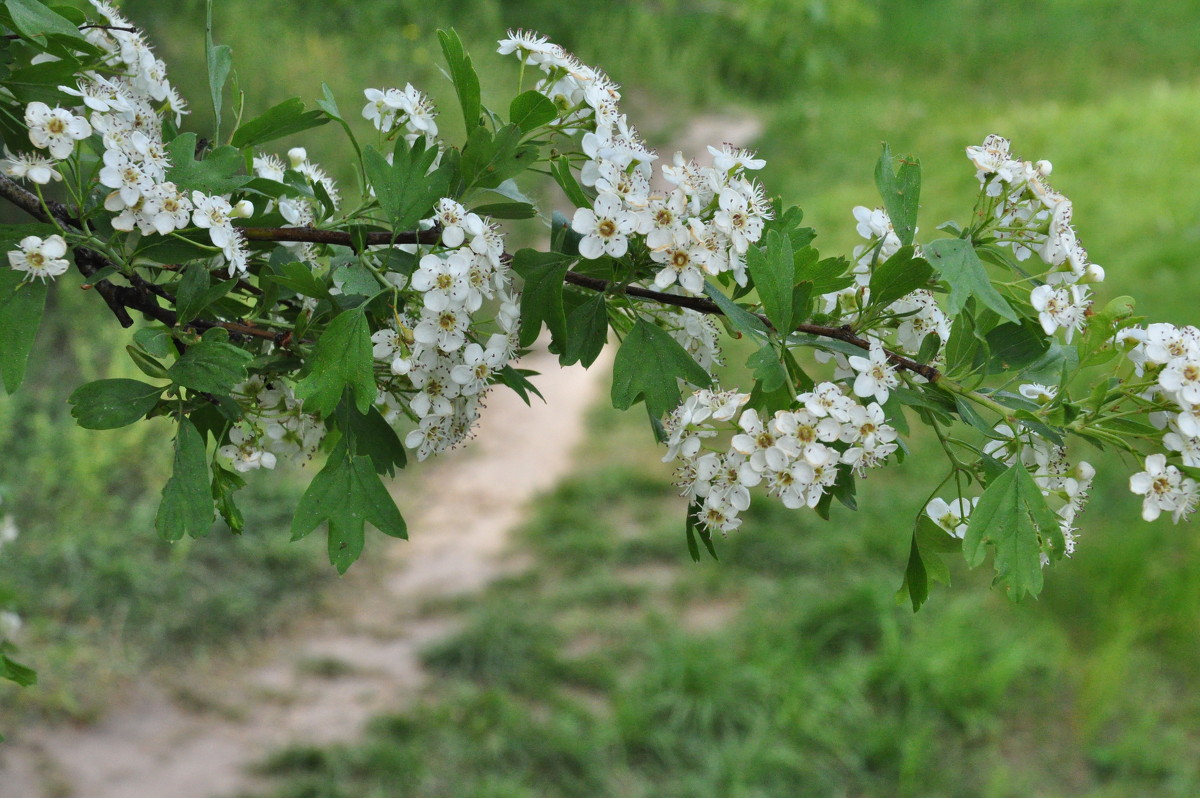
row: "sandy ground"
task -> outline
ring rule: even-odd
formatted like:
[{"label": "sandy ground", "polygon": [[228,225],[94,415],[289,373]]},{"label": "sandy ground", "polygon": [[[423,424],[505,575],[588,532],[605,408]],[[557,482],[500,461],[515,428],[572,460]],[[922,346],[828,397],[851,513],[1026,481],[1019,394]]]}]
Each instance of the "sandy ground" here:
[{"label": "sandy ground", "polygon": [[[132,687],[124,701],[92,727],[19,729],[0,750],[0,798],[206,798],[233,793],[254,784],[246,769],[275,749],[292,742],[318,743],[352,739],[369,717],[413,699],[424,680],[417,652],[451,630],[446,619],[422,617],[418,609],[429,600],[477,591],[514,563],[505,559],[509,531],[521,521],[530,500],[569,473],[572,454],[582,438],[584,413],[605,380],[611,362],[604,357],[589,370],[559,368],[553,356],[538,352],[521,364],[543,373],[533,381],[547,398],[528,407],[511,391],[493,390],[476,439],[413,478],[400,477],[393,489],[408,522],[412,542],[394,541],[372,531],[365,556],[383,559],[384,568],[356,567],[334,588],[327,604],[340,610],[304,621],[232,662],[206,665],[201,672],[162,673]],[[760,133],[757,120],[736,116],[698,116],[678,135],[676,147],[707,164],[706,144],[747,143]]]}]

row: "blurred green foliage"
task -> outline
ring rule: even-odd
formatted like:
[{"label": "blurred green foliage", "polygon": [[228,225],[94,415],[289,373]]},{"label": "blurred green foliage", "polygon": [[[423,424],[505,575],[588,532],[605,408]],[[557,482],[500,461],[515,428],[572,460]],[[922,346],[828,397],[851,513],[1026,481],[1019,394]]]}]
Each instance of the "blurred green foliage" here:
[{"label": "blurred green foliage", "polygon": [[[1133,467],[1086,452],[1100,471],[1077,556],[1050,572],[1041,602],[1014,607],[988,591],[985,575],[954,568],[955,587],[937,591],[919,616],[893,603],[908,546],[908,524],[926,484],[919,440],[909,461],[863,486],[857,515],[838,509],[830,525],[760,499],[741,532],[721,544],[721,563],[688,564],[679,504],[648,447],[631,466],[629,453],[650,439],[637,420],[604,416],[590,440],[589,466],[545,500],[522,538],[537,564],[480,596],[461,633],[426,654],[435,680],[419,708],[379,719],[360,745],[288,749],[268,763],[279,796],[450,795],[705,795],[1188,796],[1200,793],[1200,550],[1194,527],[1142,523],[1124,477]],[[452,110],[450,85],[437,73],[435,27],[454,25],[469,42],[489,97],[499,97],[516,70],[488,54],[506,26],[539,29],[626,83],[635,125],[676,130],[694,108],[738,106],[763,118],[768,188],[803,206],[830,254],[854,244],[850,207],[876,204],[871,172],[881,139],[924,160],[922,232],[968,207],[977,187],[961,148],[993,131],[1012,137],[1017,154],[1054,161],[1053,184],[1073,198],[1079,234],[1110,277],[1099,298],[1130,292],[1154,319],[1194,323],[1200,274],[1193,266],[1200,237],[1199,144],[1192,132],[1200,112],[1200,2],[1137,4],[1108,0],[914,0],[604,3],[499,0],[416,2],[219,0],[216,39],[233,46],[241,86],[257,110],[296,94],[310,101],[328,81],[350,117],[361,107],[361,88],[413,82]],[[0,400],[1,482],[26,534],[0,556],[0,579],[20,578],[31,649],[57,639],[46,660],[73,662],[76,674],[110,658],[112,639],[127,663],[186,639],[200,618],[199,647],[258,624],[255,609],[279,604],[320,569],[320,557],[273,538],[235,541],[216,532],[187,551],[153,541],[146,497],[157,493],[168,446],[150,433],[93,433],[71,427],[61,401],[80,380],[124,372],[106,359],[118,334],[92,297],[58,293],[67,309],[41,334],[39,366],[23,396]],[[147,29],[188,97],[203,98],[201,2],[131,0],[124,8]],[[303,141],[333,171],[342,148],[330,125]],[[90,338],[66,334],[68,321],[96,331]],[[267,520],[280,504],[265,495],[259,505]],[[204,130],[204,100],[196,99],[195,129]],[[80,693],[65,690],[61,705],[79,707]],[[143,575],[165,573],[169,589]]]},{"label": "blurred green foliage", "polygon": [[146,665],[196,656],[278,627],[286,613],[309,606],[326,572],[318,547],[288,543],[289,516],[302,488],[285,470],[277,479],[252,479],[246,493],[247,534],[237,537],[218,524],[208,538],[171,545],[160,540],[154,530],[154,514],[171,456],[169,425],[145,424],[104,432],[83,430],[70,417],[65,397],[79,382],[111,376],[141,376],[123,353],[132,333],[117,326],[98,297],[80,290],[78,277],[63,277],[54,293],[31,360],[30,376],[16,396],[0,398],[0,486],[5,499],[0,511],[12,514],[22,534],[0,552],[0,582],[15,593],[26,627],[21,639],[26,660],[39,670],[39,686],[25,690],[6,688],[5,703],[15,711],[87,719],[103,711],[112,689]]}]

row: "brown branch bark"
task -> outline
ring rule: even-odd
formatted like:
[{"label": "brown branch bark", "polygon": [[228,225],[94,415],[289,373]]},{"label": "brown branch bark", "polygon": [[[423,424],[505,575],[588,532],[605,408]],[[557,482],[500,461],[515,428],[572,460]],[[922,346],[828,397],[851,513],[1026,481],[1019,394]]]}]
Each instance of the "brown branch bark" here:
[{"label": "brown branch bark", "polygon": [[[263,228],[244,227],[238,228],[247,241],[268,241],[325,244],[355,247],[357,243],[355,237],[348,233],[315,229],[310,227],[296,228]],[[440,232],[435,229],[429,231],[396,233],[384,232],[368,232],[359,240],[369,246],[400,244],[437,244],[440,240]]]},{"label": "brown branch bark", "polygon": [[[175,312],[158,304],[156,296],[172,301],[173,297],[160,287],[133,274],[130,278],[131,286],[118,286],[107,280],[101,280],[87,286],[99,292],[122,327],[130,327],[135,323],[128,311],[135,310],[171,327],[178,326],[178,318]],[[36,219],[45,223],[57,223],[62,226],[83,229],[80,221],[72,216],[66,206],[48,200],[44,207],[37,196],[6,176],[0,174],[0,195]],[[220,326],[235,334],[266,339],[282,345],[288,333],[276,333],[251,325],[232,322],[195,320],[184,326],[202,330]],[[73,251],[77,267],[84,277],[89,277],[112,264],[108,259],[96,251],[82,247],[74,247]]]},{"label": "brown branch bark", "polygon": [[[622,286],[606,280],[568,271],[564,280],[569,284],[599,292],[618,293],[663,304],[686,308],[710,315],[725,315],[719,306],[707,298],[673,295],[636,286]],[[354,247],[354,239],[350,234],[334,231],[325,231],[308,228],[240,228],[247,240],[319,243]],[[794,327],[793,331],[844,342],[866,350],[870,349],[870,340],[857,335],[849,326],[831,327],[802,322]],[[436,229],[413,234],[368,233],[366,237],[367,245],[402,243],[437,243],[440,234]],[[941,376],[937,369],[895,352],[887,351],[889,361],[898,367],[920,375],[932,383]],[[763,314],[755,314],[769,328],[773,329],[771,322]]]}]

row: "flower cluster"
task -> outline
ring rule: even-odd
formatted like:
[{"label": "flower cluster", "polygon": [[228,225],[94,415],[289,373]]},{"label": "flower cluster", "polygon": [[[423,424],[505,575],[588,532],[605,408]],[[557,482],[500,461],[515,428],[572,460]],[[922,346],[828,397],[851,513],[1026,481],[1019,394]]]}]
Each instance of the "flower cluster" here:
[{"label": "flower cluster", "polygon": [[[826,381],[797,396],[798,410],[781,410],[765,420],[754,408],[742,409],[750,395],[729,391],[700,390],[692,394],[665,422],[669,449],[663,461],[680,460],[675,477],[683,495],[698,505],[697,520],[709,529],[726,533],[740,526],[739,514],[750,506],[750,489],[762,484],[788,508],[815,507],[834,486],[843,470],[859,472],[882,465],[897,448],[895,429],[888,425],[878,402],[863,405],[846,395],[840,386]],[[718,434],[718,423],[734,432],[726,449],[711,446]]]},{"label": "flower cluster", "polygon": [[[288,169],[295,171],[315,186],[319,184],[335,210],[339,209],[341,201],[340,194],[333,179],[327,175],[321,167],[308,159],[307,151],[301,147],[294,147],[287,152],[288,166],[276,156],[268,154],[255,156],[252,162],[254,172],[257,177],[285,184]],[[318,203],[315,198],[304,196],[283,196],[269,203],[262,209],[268,213],[276,208],[286,221],[285,227],[296,227],[301,228],[314,226],[317,220]],[[286,242],[285,246],[301,260],[310,263],[316,262],[315,248],[309,243]]]},{"label": "flower cluster", "polygon": [[713,167],[702,167],[677,152],[671,165],[661,167],[662,178],[674,188],[665,193],[651,191],[652,164],[657,158],[619,109],[620,88],[600,71],[581,64],[576,58],[537,34],[513,30],[500,44],[499,53],[514,53],[526,64],[538,66],[546,75],[535,87],[567,112],[564,124],[583,133],[581,144],[587,159],[580,172],[581,183],[597,192],[592,206],[576,209],[571,228],[582,236],[578,251],[586,259],[624,256],[634,239],[645,246],[658,269],[653,283],[661,290],[677,285],[692,296],[703,292],[705,279],[730,271],[738,285],[747,285],[745,256],[749,246],[761,238],[766,220],[772,218],[772,210],[761,185],[746,178],[746,171],[761,169],[766,162],[730,145],[708,148],[714,159]]},{"label": "flower cluster", "polygon": [[[902,247],[887,211],[881,208],[870,209],[864,206],[857,206],[852,209],[857,231],[868,243],[856,247],[853,252],[854,264],[852,268],[854,282],[846,288],[822,295],[820,299],[822,312],[837,317],[844,323],[853,323],[871,300],[869,286],[873,268],[894,255]],[[919,289],[891,303],[887,309],[886,327],[877,327],[878,334],[887,333],[899,348],[916,353],[927,335],[935,333],[943,344],[950,338],[950,319],[937,303],[933,293],[927,289]],[[919,246],[914,254],[922,255]]]},{"label": "flower cluster", "polygon": [[[392,325],[372,334],[374,358],[386,364],[391,376],[385,380],[379,402],[386,418],[395,418],[405,407],[418,424],[405,438],[406,445],[416,450],[419,459],[447,450],[468,436],[477,419],[481,398],[514,355],[517,330],[517,298],[513,295],[510,270],[503,258],[504,240],[494,223],[469,211],[453,199],[443,198],[437,204],[435,216],[423,226],[441,225],[442,247],[421,257],[407,287],[416,293],[419,307],[407,309]],[[495,319],[499,331],[482,341],[476,316],[486,303],[501,307]]]},{"label": "flower cluster", "polygon": [[993,232],[998,243],[1010,247],[1018,260],[1024,261],[1036,254],[1049,269],[1044,275],[1045,284],[1034,287],[1030,300],[1047,335],[1064,328],[1068,343],[1073,332],[1082,328],[1090,292],[1084,284],[1102,282],[1105,275],[1103,268],[1091,262],[1072,224],[1073,205],[1066,196],[1052,188],[1046,180],[1053,168],[1048,161],[1028,162],[1011,157],[1009,140],[994,134],[987,136],[982,145],[966,147],[967,156],[977,168],[977,175],[992,206]]},{"label": "flower cluster", "polygon": [[402,126],[405,132],[405,138],[410,144],[419,136],[425,136],[427,143],[434,143],[438,132],[435,107],[426,95],[416,89],[409,83],[404,88],[370,89],[363,90],[368,102],[361,115],[383,134],[389,135]]},{"label": "flower cluster", "polygon": [[312,457],[327,431],[318,416],[304,412],[288,383],[254,376],[234,388],[233,395],[243,412],[243,420],[229,431],[229,443],[218,450],[218,455],[241,473],[262,468],[274,469],[278,456],[301,461]]},{"label": "flower cluster", "polygon": [[[26,105],[25,120],[33,147],[48,150],[49,159],[38,153],[9,154],[4,173],[41,184],[60,178],[56,163],[73,155],[76,142],[99,133],[104,148],[97,180],[110,191],[102,206],[113,215],[111,225],[117,231],[164,235],[192,226],[207,229],[213,246],[220,250],[231,275],[246,272],[248,255],[241,235],[231,223],[235,215],[226,197],[184,192],[166,177],[171,164],[164,142],[164,117],[170,113],[176,126],[187,107],[173,85],[166,78],[166,67],[136,30],[105,0],[90,0],[108,26],[87,28],[86,38],[102,51],[102,69],[81,72],[75,86],[61,85],[61,91],[79,98],[79,105],[72,109],[52,108],[39,101]],[[62,272],[29,270],[31,275],[46,278]]]},{"label": "flower cluster", "polygon": [[[1120,337],[1129,347],[1127,356],[1133,363],[1136,374],[1153,381],[1140,397],[1164,409],[1150,414],[1150,422],[1167,431],[1162,438],[1163,448],[1176,454],[1184,467],[1200,467],[1200,330],[1193,326],[1178,327],[1165,323],[1154,323],[1144,328],[1136,327],[1123,330]],[[1145,470],[1131,477],[1130,488],[1136,494],[1143,495],[1143,518],[1154,521],[1163,509],[1170,511],[1177,522],[1195,510],[1200,497],[1195,481],[1183,475],[1176,466],[1167,464],[1165,454],[1149,455],[1145,462]]]}]

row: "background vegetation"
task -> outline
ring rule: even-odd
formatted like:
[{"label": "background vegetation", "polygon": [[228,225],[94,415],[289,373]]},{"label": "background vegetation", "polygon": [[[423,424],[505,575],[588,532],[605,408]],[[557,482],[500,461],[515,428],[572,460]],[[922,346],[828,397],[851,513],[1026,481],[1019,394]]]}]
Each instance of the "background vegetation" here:
[{"label": "background vegetation", "polygon": [[[520,537],[535,565],[470,602],[464,632],[426,653],[436,677],[418,708],[379,719],[361,744],[283,751],[264,767],[277,781],[272,796],[779,795],[1196,795],[1200,785],[1200,545],[1193,526],[1144,525],[1124,482],[1133,465],[1080,449],[1100,470],[1077,556],[1050,575],[1040,601],[1013,607],[965,569],[916,616],[893,600],[907,551],[907,526],[929,482],[920,453],[863,486],[858,514],[839,510],[832,524],[762,503],[737,535],[721,544],[722,563],[690,564],[683,542],[681,510],[640,422],[597,411],[588,465],[546,500]],[[976,186],[961,148],[994,131],[1011,137],[1021,156],[1054,161],[1053,183],[1075,200],[1077,229],[1110,277],[1099,298],[1130,292],[1154,320],[1196,322],[1200,141],[1194,134],[1200,114],[1200,3],[1188,2],[908,0],[607,3],[483,0],[440,3],[294,0],[285,4],[218,1],[216,39],[233,45],[241,84],[256,109],[295,94],[311,99],[328,81],[345,109],[359,106],[362,87],[414,83],[450,106],[447,83],[438,73],[435,28],[453,24],[467,40],[494,98],[514,73],[489,52],[505,26],[539,28],[626,84],[634,123],[662,142],[698,110],[736,108],[763,118],[769,187],[802,206],[830,252],[853,246],[852,205],[876,203],[871,173],[881,139],[922,158],[925,177],[921,223],[925,231],[968,209]],[[258,501],[260,534],[238,539],[218,532],[184,550],[155,543],[147,507],[160,486],[165,441],[71,428],[62,401],[75,383],[125,366],[107,361],[114,341],[94,298],[58,292],[64,313],[41,337],[41,370],[22,397],[0,400],[0,483],[25,535],[0,556],[0,582],[16,583],[44,682],[38,705],[79,714],[105,693],[71,677],[98,667],[117,676],[138,662],[196,653],[284,617],[324,570],[319,554],[285,543],[287,487]],[[202,97],[201,3],[136,1],[123,5],[149,31],[188,97]],[[309,152],[336,171],[336,134],[325,127]],[[66,333],[67,320],[98,330],[94,346]]]}]

